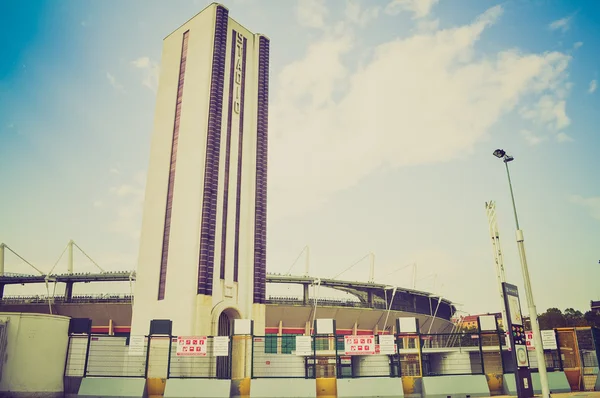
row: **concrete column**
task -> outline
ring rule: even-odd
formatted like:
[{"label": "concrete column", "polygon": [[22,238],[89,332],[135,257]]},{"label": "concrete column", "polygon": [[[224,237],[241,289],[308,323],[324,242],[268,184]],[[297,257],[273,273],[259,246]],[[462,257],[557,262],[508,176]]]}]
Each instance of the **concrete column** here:
[{"label": "concrete column", "polygon": [[355,322],[353,326],[353,335],[356,335],[357,333],[357,322]]},{"label": "concrete column", "polygon": [[373,293],[370,289],[368,292],[368,304],[370,308],[372,308],[374,303],[374,300]]},{"label": "concrete column", "polygon": [[70,240],[68,244],[68,273],[71,274],[73,273],[73,244],[74,244],[73,240]]},{"label": "concrete column", "polygon": [[308,284],[304,284],[303,287],[303,303],[304,305],[308,305],[309,301],[309,286]]},{"label": "concrete column", "polygon": [[4,267],[5,253],[5,245],[4,243],[0,243],[0,276],[4,276],[4,271],[5,271]]},{"label": "concrete column", "polygon": [[310,321],[306,321],[305,328],[305,335],[310,335],[311,327]]},{"label": "concrete column", "polygon": [[251,376],[252,356],[252,336],[246,335],[234,335],[232,338],[232,356],[231,358],[232,364],[231,379],[243,379]]},{"label": "concrete column", "polygon": [[73,286],[74,283],[71,281],[67,282],[66,281],[65,288],[64,300],[65,302],[69,302],[72,300]]}]

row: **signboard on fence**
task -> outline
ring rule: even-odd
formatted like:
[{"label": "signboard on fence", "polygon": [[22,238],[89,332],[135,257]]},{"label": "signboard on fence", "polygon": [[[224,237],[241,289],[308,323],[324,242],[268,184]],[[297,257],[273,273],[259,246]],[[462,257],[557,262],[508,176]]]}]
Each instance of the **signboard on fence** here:
[{"label": "signboard on fence", "polygon": [[[541,330],[542,343],[543,349],[548,350],[557,350],[557,345],[556,338],[554,330]],[[528,350],[533,350],[535,347],[533,336],[533,331],[526,331],[526,344]]]},{"label": "signboard on fence", "polygon": [[299,356],[306,356],[313,355],[313,350],[311,346],[312,338],[312,336],[296,336],[295,340],[296,344],[296,347],[295,354]]},{"label": "signboard on fence", "polygon": [[358,336],[348,335],[344,336],[345,348],[345,355],[375,355],[375,335],[362,335]]},{"label": "signboard on fence", "polygon": [[379,350],[380,354],[387,355],[392,355],[396,354],[395,336],[393,335],[379,335]]},{"label": "signboard on fence", "polygon": [[184,337],[178,337],[177,341],[177,345],[176,356],[207,356],[207,336],[186,336]]},{"label": "signboard on fence", "polygon": [[133,335],[129,337],[129,344],[128,355],[131,356],[144,356],[145,354],[144,346],[145,340],[145,336],[141,335],[142,336]]},{"label": "signboard on fence", "polygon": [[229,356],[229,336],[214,336],[213,339],[213,356]]}]

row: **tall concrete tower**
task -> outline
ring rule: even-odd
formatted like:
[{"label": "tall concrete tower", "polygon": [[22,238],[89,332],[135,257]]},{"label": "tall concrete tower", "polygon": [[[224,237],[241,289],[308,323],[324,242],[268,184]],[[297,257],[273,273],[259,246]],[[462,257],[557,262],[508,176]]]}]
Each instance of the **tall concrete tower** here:
[{"label": "tall concrete tower", "polygon": [[264,35],[254,34],[229,17],[227,8],[213,3],[164,39],[144,208],[133,312],[132,334],[147,334],[151,319],[172,319],[174,335],[227,335],[231,319],[253,319],[257,333],[264,332],[265,314],[267,170],[269,41]]}]

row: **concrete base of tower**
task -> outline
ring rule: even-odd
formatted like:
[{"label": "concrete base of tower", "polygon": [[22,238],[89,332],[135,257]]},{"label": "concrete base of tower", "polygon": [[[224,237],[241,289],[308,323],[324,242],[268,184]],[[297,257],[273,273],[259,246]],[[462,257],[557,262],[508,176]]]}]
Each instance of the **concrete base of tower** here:
[{"label": "concrete base of tower", "polygon": [[252,314],[251,318],[254,322],[254,335],[259,336],[264,336],[265,332],[266,322],[266,304],[252,304]]}]

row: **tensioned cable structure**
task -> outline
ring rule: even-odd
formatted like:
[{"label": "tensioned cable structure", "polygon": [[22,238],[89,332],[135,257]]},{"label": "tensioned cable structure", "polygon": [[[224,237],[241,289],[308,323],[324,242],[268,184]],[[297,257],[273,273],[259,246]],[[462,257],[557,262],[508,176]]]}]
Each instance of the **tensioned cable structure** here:
[{"label": "tensioned cable structure", "polygon": [[343,271],[340,273],[331,278],[331,279],[335,279],[351,269],[358,264],[368,257],[371,256],[371,253],[369,253],[367,254],[355,262]]},{"label": "tensioned cable structure", "polygon": [[296,264],[297,262],[305,251],[307,250],[308,246],[305,246],[298,255],[290,267],[285,275],[290,275],[290,273],[293,268]]}]

